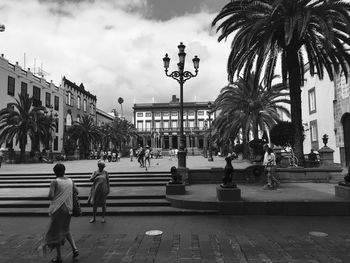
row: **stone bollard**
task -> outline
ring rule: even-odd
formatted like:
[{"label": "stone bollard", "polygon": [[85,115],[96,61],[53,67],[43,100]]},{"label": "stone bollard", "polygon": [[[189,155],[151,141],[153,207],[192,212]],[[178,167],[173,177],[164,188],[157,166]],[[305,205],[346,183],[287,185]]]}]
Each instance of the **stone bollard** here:
[{"label": "stone bollard", "polygon": [[334,164],[334,150],[327,146],[325,146],[318,150],[320,157],[320,166],[333,166]]}]

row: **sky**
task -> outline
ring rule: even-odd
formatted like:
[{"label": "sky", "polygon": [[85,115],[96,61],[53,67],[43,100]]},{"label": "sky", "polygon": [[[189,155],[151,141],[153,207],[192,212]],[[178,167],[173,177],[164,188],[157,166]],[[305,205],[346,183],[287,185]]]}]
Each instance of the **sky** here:
[{"label": "sky", "polygon": [[30,0],[0,0],[0,24],[5,24],[6,30],[0,33],[0,51],[10,63],[18,62],[24,69],[42,66],[43,70],[49,74],[44,77],[59,86],[63,76],[79,85],[83,83],[86,90],[97,96],[97,107],[107,113],[116,108],[120,113],[120,106],[117,101],[120,96],[124,99],[123,110],[126,117],[131,120],[133,103],[170,102],[172,94],[179,96],[180,90],[178,82],[171,78],[165,76],[162,58],[167,52],[171,58],[169,72],[177,70],[178,56],[178,46],[181,41],[186,45],[186,60],[185,69],[194,73],[192,59],[196,54],[200,59],[198,76],[187,81],[184,86],[184,101],[207,101],[214,100],[224,86],[228,84],[226,67],[230,49],[231,40],[217,42],[219,34],[211,25],[212,20],[229,0]]}]

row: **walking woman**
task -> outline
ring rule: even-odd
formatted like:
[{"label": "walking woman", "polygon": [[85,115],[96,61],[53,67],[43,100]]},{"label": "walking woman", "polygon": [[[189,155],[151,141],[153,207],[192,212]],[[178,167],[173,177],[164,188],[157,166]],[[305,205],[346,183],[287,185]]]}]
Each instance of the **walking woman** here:
[{"label": "walking woman", "polygon": [[96,221],[96,217],[97,207],[102,207],[102,218],[101,223],[105,223],[106,204],[106,200],[108,195],[110,191],[109,178],[108,172],[104,170],[105,166],[105,162],[103,160],[99,160],[98,163],[98,170],[94,172],[91,176],[90,181],[94,182],[91,188],[89,199],[89,203],[93,206],[93,217],[90,221],[90,223],[94,223]]},{"label": "walking woman", "polygon": [[274,189],[278,187],[280,183],[275,177],[276,164],[276,160],[275,155],[273,152],[272,148],[269,147],[265,153],[264,158],[263,164],[265,167],[267,174],[266,173],[267,179],[267,183],[264,187],[264,189]]},{"label": "walking woman", "polygon": [[54,166],[53,170],[56,176],[56,179],[52,180],[50,185],[49,198],[51,200],[49,208],[49,214],[51,218],[48,230],[45,237],[45,245],[52,250],[55,248],[57,253],[56,258],[52,259],[51,262],[62,262],[61,250],[61,246],[65,244],[65,239],[67,239],[72,249],[73,253],[73,258],[76,258],[79,254],[79,253],[72,235],[70,231],[70,227],[71,215],[73,207],[73,191],[76,191],[78,193],[76,186],[70,178],[65,177],[65,165],[59,163]]}]

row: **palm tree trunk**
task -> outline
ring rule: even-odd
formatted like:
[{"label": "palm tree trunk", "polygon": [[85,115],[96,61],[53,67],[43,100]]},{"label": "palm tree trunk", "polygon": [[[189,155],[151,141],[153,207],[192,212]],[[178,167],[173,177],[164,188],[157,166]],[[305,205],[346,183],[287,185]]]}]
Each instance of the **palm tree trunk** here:
[{"label": "palm tree trunk", "polygon": [[20,158],[19,162],[22,163],[26,162],[25,161],[25,154],[26,142],[22,140],[20,142]]},{"label": "palm tree trunk", "polygon": [[291,120],[294,125],[294,153],[299,161],[299,165],[304,165],[303,139],[302,115],[301,104],[301,80],[300,67],[304,65],[299,65],[298,54],[296,49],[291,48],[287,52],[287,64],[289,79],[290,98],[291,104]]}]

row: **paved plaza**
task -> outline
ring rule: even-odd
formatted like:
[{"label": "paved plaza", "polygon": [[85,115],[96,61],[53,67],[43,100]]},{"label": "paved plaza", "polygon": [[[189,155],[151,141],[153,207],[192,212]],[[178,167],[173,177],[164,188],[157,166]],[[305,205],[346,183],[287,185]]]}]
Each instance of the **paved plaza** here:
[{"label": "paved plaza", "polygon": [[[181,263],[196,262],[303,262],[350,262],[350,230],[349,217],[290,217],[268,216],[231,216],[217,215],[213,216],[139,216],[107,217],[107,222],[103,224],[99,222],[99,217],[96,223],[90,224],[87,217],[73,218],[71,228],[81,254],[76,262],[157,262],[164,263],[177,262]],[[50,254],[45,258],[39,257],[36,248],[39,244],[48,222],[48,218],[42,217],[29,218],[25,217],[10,218],[0,217],[0,263],[27,262],[48,262],[54,255]],[[73,262],[68,244],[63,248],[64,262]],[[150,230],[160,230],[163,234],[156,236],[149,236],[144,233]]]},{"label": "paved plaza", "polygon": [[[101,224],[99,216],[96,223],[90,224],[88,215],[78,218],[72,218],[71,228],[80,251],[79,259],[73,261],[68,243],[63,248],[64,262],[169,262],[185,263],[190,262],[307,262],[350,262],[350,216],[285,216],[245,215],[240,216],[203,214],[199,215],[136,215],[107,216],[107,223]],[[50,219],[44,216],[32,216],[15,217],[1,216],[0,221],[0,262],[49,262],[54,253],[41,257],[37,250]],[[336,202],[340,199],[334,196],[334,183],[283,183],[280,189],[273,191],[263,191],[261,185],[239,185],[242,190],[242,197],[251,201],[270,202],[298,200],[324,202]],[[47,173],[52,171],[53,164],[4,164],[0,170],[0,175],[20,173]],[[186,186],[188,192],[185,198],[211,201],[215,196],[215,184]],[[204,169],[213,167],[224,167],[225,163],[224,158],[215,157],[213,163],[200,156],[188,156],[188,167],[195,169]],[[107,163],[106,170],[113,172],[124,172],[145,171],[145,167],[141,169],[136,161],[132,162],[125,157],[118,163]],[[96,160],[65,161],[67,172],[91,172],[96,169]],[[46,196],[48,189],[20,189],[0,189],[0,195],[33,196]],[[150,171],[168,171],[172,165],[177,166],[177,160],[162,159],[152,161]],[[244,168],[250,164],[240,161],[233,161],[234,168]],[[111,189],[121,195],[128,195],[127,188]],[[151,230],[160,230],[162,234],[154,236],[145,234]],[[163,188],[150,187],[148,191],[163,191],[159,194],[165,193]],[[88,195],[88,188],[81,188],[81,195]],[[134,190],[140,194],[147,190],[140,187]]]}]

